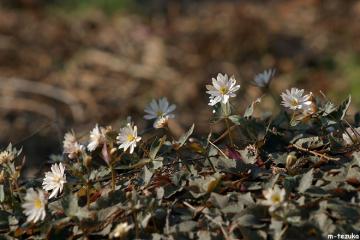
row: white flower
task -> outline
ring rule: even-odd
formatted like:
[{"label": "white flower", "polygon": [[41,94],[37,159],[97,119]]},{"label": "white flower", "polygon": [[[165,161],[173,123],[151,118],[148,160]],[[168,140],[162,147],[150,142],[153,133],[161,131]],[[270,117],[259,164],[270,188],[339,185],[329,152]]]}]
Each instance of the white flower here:
[{"label": "white flower", "polygon": [[106,137],[107,129],[102,127],[99,127],[97,123],[95,127],[90,133],[90,142],[87,147],[87,149],[91,152],[95,150],[98,146],[103,144],[106,143]]},{"label": "white flower", "polygon": [[5,151],[0,152],[0,164],[8,163],[14,160],[15,156],[16,155],[12,152],[7,150],[3,150]]},{"label": "white flower", "polygon": [[[297,111],[294,116],[295,120],[300,121],[304,121],[308,120],[311,116],[317,112],[317,107],[314,101],[312,101],[312,97],[310,97],[309,100],[312,103],[308,104],[304,104],[302,109]],[[310,93],[310,96],[312,96],[312,93]]]},{"label": "white flower", "polygon": [[263,72],[256,75],[254,79],[254,83],[259,87],[267,87],[270,83],[271,79],[272,79],[276,72],[276,70],[274,69],[268,69]]},{"label": "white flower", "polygon": [[73,159],[80,155],[83,150],[84,152],[84,146],[78,143],[76,139],[75,135],[73,132],[69,132],[65,134],[63,144],[63,151],[66,155],[67,154],[70,159]]},{"label": "white flower", "polygon": [[[352,145],[354,142],[352,141],[356,141],[355,142],[355,143],[360,142],[360,127],[352,129],[351,128],[347,128],[346,131],[348,133],[343,133],[342,137],[347,145]],[[351,135],[351,139],[350,137]]]},{"label": "white flower", "polygon": [[27,222],[34,222],[34,223],[40,220],[44,220],[46,215],[45,206],[47,202],[47,200],[45,197],[44,192],[40,190],[36,191],[32,188],[31,188],[27,190],[25,198],[25,203],[21,204],[24,209],[24,213],[27,217]]},{"label": "white flower", "polygon": [[228,78],[227,74],[222,75],[220,72],[217,77],[217,79],[213,78],[212,79],[212,85],[206,85],[206,87],[208,91],[206,93],[210,94],[211,96],[209,97],[210,101],[208,105],[213,106],[221,101],[224,105],[228,102],[230,97],[234,97],[236,96],[235,92],[240,89],[240,85],[236,85],[236,81],[234,77]]},{"label": "white flower", "polygon": [[153,99],[150,104],[144,110],[147,114],[143,117],[148,120],[152,119],[169,118],[174,118],[175,116],[174,114],[170,114],[176,109],[176,105],[172,104],[171,106],[168,101],[165,97],[163,97],[157,101]]},{"label": "white flower", "polygon": [[282,99],[282,105],[292,110],[300,110],[306,108],[306,106],[311,105],[312,103],[312,101],[310,101],[311,95],[311,93],[303,96],[304,92],[304,89],[300,90],[296,88],[291,88],[291,91],[287,90],[286,89],[286,93],[282,93],[281,95]]},{"label": "white flower", "polygon": [[285,190],[286,189],[281,189],[276,185],[272,190],[271,188],[263,191],[263,194],[266,200],[262,201],[263,204],[269,206],[270,206],[269,211],[273,211],[274,210],[283,202],[284,202],[286,193]]},{"label": "white flower", "polygon": [[53,197],[56,197],[58,193],[61,193],[63,189],[64,183],[66,183],[66,179],[65,172],[64,174],[65,169],[62,163],[56,164],[56,163],[51,166],[51,172],[47,172],[45,173],[45,177],[43,181],[43,189],[47,191],[52,191],[51,196],[50,194],[49,199]]},{"label": "white flower", "polygon": [[19,151],[12,147],[12,146],[11,142],[4,151],[0,152],[0,164],[9,163],[13,161],[21,152],[21,150],[19,150]]},{"label": "white flower", "polygon": [[164,128],[168,123],[169,118],[167,117],[164,117],[160,118],[156,119],[156,120],[153,125],[153,127],[157,129],[162,128]]},{"label": "white flower", "polygon": [[133,225],[129,225],[126,221],[125,223],[121,223],[117,225],[111,234],[111,238],[125,238],[127,235],[130,229],[133,228]]},{"label": "white flower", "polygon": [[137,134],[137,128],[135,125],[134,128],[129,124],[128,123],[126,127],[120,129],[120,132],[118,136],[117,135],[118,144],[120,144],[119,149],[123,148],[125,152],[129,147],[130,149],[130,154],[132,154],[136,145],[136,143],[140,141],[142,137],[138,137]]}]

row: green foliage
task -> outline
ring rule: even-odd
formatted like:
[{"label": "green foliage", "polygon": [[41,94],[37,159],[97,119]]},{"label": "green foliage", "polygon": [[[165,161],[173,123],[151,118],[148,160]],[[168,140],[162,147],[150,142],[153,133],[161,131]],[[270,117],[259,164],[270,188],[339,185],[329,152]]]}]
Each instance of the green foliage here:
[{"label": "green foliage", "polygon": [[[360,184],[360,137],[359,130],[345,121],[351,100],[350,96],[337,106],[326,99],[308,99],[314,110],[304,113],[302,106],[291,113],[282,111],[276,116],[255,116],[257,104],[261,104],[260,99],[253,101],[243,114],[237,113],[235,107],[221,103],[214,107],[216,120],[225,122],[225,132],[220,135],[210,133],[206,138],[194,136],[195,124],[180,137],[173,136],[171,126],[164,117],[161,130],[153,129],[139,136],[135,125],[129,120],[126,126],[120,130],[119,134],[110,127],[95,127],[87,141],[79,142],[74,133],[65,135],[63,156],[51,155],[51,170],[44,177],[23,183],[19,181],[23,157],[21,152],[10,145],[0,153],[0,229],[5,238],[94,239],[102,238],[139,239],[324,239],[329,234],[360,232],[360,196],[358,192]],[[31,211],[43,210],[46,216],[35,218],[27,212],[29,205]],[[48,180],[54,185],[61,185],[54,197],[50,195],[54,189],[46,189]],[[55,170],[61,166],[65,168],[65,175]],[[29,195],[30,186],[38,190]],[[47,191],[42,199],[42,188]]]}]

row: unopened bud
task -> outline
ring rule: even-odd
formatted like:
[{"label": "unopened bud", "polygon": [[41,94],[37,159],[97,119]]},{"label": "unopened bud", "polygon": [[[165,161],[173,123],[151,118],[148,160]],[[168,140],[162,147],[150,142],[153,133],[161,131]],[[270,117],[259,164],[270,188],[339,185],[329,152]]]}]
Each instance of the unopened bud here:
[{"label": "unopened bud", "polygon": [[92,157],[88,155],[86,155],[83,159],[83,163],[86,168],[90,168],[92,163]]},{"label": "unopened bud", "polygon": [[110,151],[111,156],[112,155],[116,153],[117,152],[117,148],[112,148]]},{"label": "unopened bud", "polygon": [[0,184],[4,183],[5,179],[5,173],[3,169],[0,173]]},{"label": "unopened bud", "polygon": [[291,169],[293,167],[297,160],[297,157],[295,155],[291,154],[290,153],[287,157],[286,162],[286,169]]}]

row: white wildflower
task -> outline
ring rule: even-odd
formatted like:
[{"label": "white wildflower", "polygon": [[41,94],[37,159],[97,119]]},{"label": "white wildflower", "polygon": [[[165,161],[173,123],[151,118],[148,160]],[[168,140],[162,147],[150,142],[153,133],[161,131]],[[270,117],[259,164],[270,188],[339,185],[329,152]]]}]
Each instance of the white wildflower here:
[{"label": "white wildflower", "polygon": [[25,203],[21,204],[24,209],[24,213],[27,217],[27,222],[34,222],[34,223],[40,220],[44,220],[46,215],[45,206],[47,202],[47,200],[44,194],[44,192],[40,190],[36,191],[32,188],[31,188],[27,190],[25,198]]},{"label": "white wildflower", "polygon": [[236,96],[235,92],[240,89],[240,85],[236,85],[236,81],[234,77],[228,78],[227,74],[221,75],[223,74],[219,73],[216,79],[212,77],[212,85],[206,85],[206,87],[208,91],[206,93],[210,94],[209,100],[210,98],[209,106],[213,106],[220,102],[224,104],[228,102],[230,97],[234,97]]},{"label": "white wildflower", "polygon": [[267,87],[272,79],[276,72],[276,70],[274,69],[268,69],[263,72],[256,75],[254,79],[254,83],[259,87]]},{"label": "white wildflower", "polygon": [[302,121],[308,119],[314,114],[317,112],[317,107],[315,103],[310,99],[308,100],[312,102],[308,105],[307,104],[303,106],[303,109],[299,110],[295,115],[295,119],[299,121]]},{"label": "white wildflower", "polygon": [[110,238],[125,238],[127,235],[129,231],[129,230],[133,228],[133,225],[129,225],[126,221],[125,223],[121,223],[117,225],[111,234]]},{"label": "white wildflower", "polygon": [[127,124],[127,126],[123,128],[120,129],[120,132],[118,136],[117,135],[118,144],[120,144],[119,149],[124,149],[125,152],[129,147],[130,149],[130,154],[132,154],[137,143],[138,142],[141,140],[141,137],[138,137],[137,134],[137,128],[135,125],[133,129],[130,124]]},{"label": "white wildflower", "polygon": [[75,135],[73,132],[69,132],[65,134],[63,144],[63,152],[69,155],[67,156],[71,159],[73,159],[80,155],[84,150],[84,146],[78,143],[76,139]]},{"label": "white wildflower", "polygon": [[0,153],[0,164],[9,163],[15,160],[15,159],[21,152],[21,150],[17,150],[16,148],[13,148],[11,142],[7,147],[6,149],[1,152]]},{"label": "white wildflower", "polygon": [[169,118],[167,117],[164,117],[160,118],[156,119],[156,120],[153,125],[153,127],[157,129],[166,127],[168,123]]},{"label": "white wildflower", "polygon": [[1,152],[0,155],[0,164],[8,163],[14,160],[15,156],[16,155],[12,152],[7,150],[5,150]]},{"label": "white wildflower", "polygon": [[51,196],[50,194],[49,199],[57,196],[57,194],[62,192],[64,184],[66,183],[65,169],[62,163],[56,164],[56,163],[51,166],[51,173],[50,171],[45,173],[45,177],[43,181],[43,189],[47,191],[52,191]]},{"label": "white wildflower", "polygon": [[263,194],[266,200],[262,201],[263,204],[269,206],[270,206],[269,211],[274,211],[280,204],[284,202],[286,193],[285,190],[286,189],[281,189],[276,185],[272,190],[271,188],[263,191]]},{"label": "white wildflower", "polygon": [[152,119],[156,119],[157,120],[163,118],[173,118],[176,116],[175,115],[171,113],[176,109],[176,105],[172,104],[170,106],[170,104],[167,99],[168,98],[163,97],[157,101],[153,99],[150,104],[144,110],[147,114],[143,117],[148,120]]},{"label": "white wildflower", "polygon": [[87,147],[87,148],[90,152],[94,151],[97,147],[105,143],[106,143],[106,137],[107,129],[102,127],[99,127],[97,123],[95,127],[90,133],[90,142]]},{"label": "white wildflower", "polygon": [[351,145],[355,142],[356,143],[360,142],[360,127],[356,128],[352,128],[354,129],[348,128],[346,130],[347,133],[343,133],[342,138],[343,136],[343,139],[347,145]]},{"label": "white wildflower", "polygon": [[310,99],[312,95],[311,93],[303,96],[304,92],[304,89],[300,90],[296,88],[291,88],[291,90],[286,90],[286,93],[282,93],[281,95],[282,99],[282,105],[292,110],[299,110],[303,109],[312,104],[312,102]]}]

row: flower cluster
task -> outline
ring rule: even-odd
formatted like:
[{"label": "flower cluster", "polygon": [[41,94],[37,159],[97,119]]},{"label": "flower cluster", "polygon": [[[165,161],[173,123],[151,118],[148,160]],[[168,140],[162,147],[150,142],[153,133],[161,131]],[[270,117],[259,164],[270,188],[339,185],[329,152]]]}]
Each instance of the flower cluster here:
[{"label": "flower cluster", "polygon": [[[10,227],[15,226],[10,235],[25,238],[34,232],[43,232],[38,238],[51,238],[63,234],[78,238],[85,237],[125,239],[176,238],[183,235],[189,238],[195,236],[211,238],[221,231],[225,238],[234,239],[246,237],[246,231],[235,230],[241,222],[241,228],[253,226],[258,235],[265,235],[267,230],[275,231],[269,239],[276,238],[291,228],[310,224],[302,220],[306,214],[310,219],[325,218],[326,214],[314,207],[307,209],[306,204],[332,199],[328,206],[334,211],[353,212],[352,206],[334,207],[338,201],[342,205],[346,200],[339,201],[339,194],[335,191],[318,191],[322,184],[329,188],[346,186],[346,191],[353,192],[353,206],[360,202],[357,190],[356,170],[360,154],[352,152],[360,145],[360,127],[353,127],[344,120],[350,101],[350,97],[337,107],[330,102],[322,103],[320,98],[302,89],[293,88],[286,90],[280,96],[283,101],[276,103],[286,108],[271,120],[253,117],[254,108],[262,102],[258,99],[252,102],[243,114],[237,113],[230,101],[237,96],[240,86],[234,77],[219,73],[206,88],[209,95],[209,105],[215,110],[222,109],[225,130],[215,137],[211,134],[206,138],[193,138],[194,125],[178,139],[172,135],[172,121],[176,121],[174,112],[177,107],[166,98],[154,99],[144,108],[144,117],[154,127],[149,130],[141,131],[141,124],[137,125],[129,118],[120,125],[117,130],[109,126],[96,125],[90,132],[76,136],[74,131],[66,132],[63,142],[63,153],[50,158],[50,169],[40,178],[25,184],[18,181],[24,160],[21,156],[21,151],[10,145],[0,153],[0,209],[5,211]],[[266,93],[271,93],[270,85],[275,73],[274,68],[255,75],[253,82]],[[345,163],[348,154],[355,158],[342,166],[338,160],[335,171],[346,172],[346,181],[340,182],[331,169],[335,164],[330,164],[323,168],[318,166],[338,159],[340,151],[347,153],[342,159]],[[329,225],[339,216],[336,212],[328,219]],[[198,225],[193,216],[205,224]],[[299,213],[299,206],[304,210],[305,214]],[[189,234],[181,229],[191,229]],[[46,220],[51,224],[42,224]],[[296,128],[293,122],[299,124]]]}]

